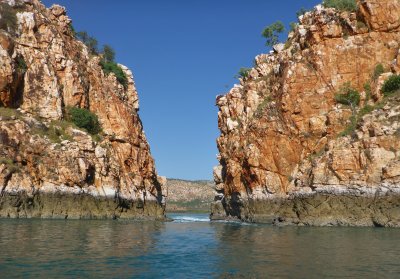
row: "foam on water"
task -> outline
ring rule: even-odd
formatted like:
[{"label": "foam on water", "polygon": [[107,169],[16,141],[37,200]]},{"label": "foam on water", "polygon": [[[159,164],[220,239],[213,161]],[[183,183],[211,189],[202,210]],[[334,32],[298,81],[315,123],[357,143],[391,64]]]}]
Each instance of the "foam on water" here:
[{"label": "foam on water", "polygon": [[[170,214],[169,217],[174,220],[172,221],[175,223],[184,223],[203,222],[211,222],[211,221],[208,215],[206,214]],[[257,224],[253,224],[239,221],[240,220],[216,220],[211,223],[223,223],[230,224],[247,226],[250,225],[255,225]]]},{"label": "foam on water", "polygon": [[177,215],[179,216],[174,216],[172,217],[174,221],[173,222],[183,223],[192,222],[210,222],[210,220],[208,216],[200,215],[199,216],[193,215]]}]

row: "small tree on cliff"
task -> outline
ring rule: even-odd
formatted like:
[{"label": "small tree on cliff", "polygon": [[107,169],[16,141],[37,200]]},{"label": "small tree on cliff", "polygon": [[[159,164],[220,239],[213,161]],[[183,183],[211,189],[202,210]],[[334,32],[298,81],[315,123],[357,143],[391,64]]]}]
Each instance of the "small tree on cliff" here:
[{"label": "small tree on cliff", "polygon": [[103,46],[103,58],[105,62],[114,62],[115,57],[115,53],[114,49],[110,46],[106,44],[106,45]]},{"label": "small tree on cliff", "polygon": [[251,68],[241,67],[237,75],[235,75],[235,78],[247,78],[249,75],[250,70],[251,72]]},{"label": "small tree on cliff", "polygon": [[107,74],[113,73],[116,77],[119,83],[125,87],[126,89],[128,85],[128,81],[127,77],[121,67],[114,61],[115,57],[115,53],[114,49],[110,46],[108,45],[104,45],[103,48],[102,54],[102,58],[100,62],[100,66],[101,66],[105,74],[109,75]]},{"label": "small tree on cliff", "polygon": [[81,41],[87,46],[90,53],[93,54],[97,54],[98,52],[98,40],[93,37],[89,36],[87,32],[85,31],[81,31],[76,33],[76,37]]},{"label": "small tree on cliff", "polygon": [[279,34],[283,32],[284,32],[285,28],[282,22],[280,21],[276,21],[276,22],[266,27],[265,28],[262,33],[262,36],[266,38],[267,39],[266,44],[267,46],[271,46],[271,47],[279,42]]}]

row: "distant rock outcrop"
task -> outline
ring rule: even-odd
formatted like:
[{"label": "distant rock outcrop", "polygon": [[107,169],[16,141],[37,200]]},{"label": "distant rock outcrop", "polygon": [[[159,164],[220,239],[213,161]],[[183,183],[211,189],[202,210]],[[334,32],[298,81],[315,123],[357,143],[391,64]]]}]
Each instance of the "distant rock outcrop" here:
[{"label": "distant rock outcrop", "polygon": [[[128,81],[125,85],[120,84],[114,74],[105,74],[99,64],[101,58],[95,54],[90,54],[87,46],[76,39],[64,7],[54,5],[48,9],[37,0],[1,1],[0,63],[0,217],[97,218],[164,218],[162,186],[155,170],[154,164],[138,113],[138,97],[131,71],[120,65]],[[66,120],[68,107],[83,108],[97,115],[102,128],[101,135],[91,135],[86,130],[80,129]]]},{"label": "distant rock outcrop", "polygon": [[211,204],[214,198],[214,182],[212,181],[202,180],[192,181],[177,179],[167,179],[166,187],[168,190],[168,200],[166,204],[166,212],[209,212],[210,210]]},{"label": "distant rock outcrop", "polygon": [[[211,217],[215,219],[233,217],[248,221],[271,222],[278,224],[323,225],[400,226],[400,94],[395,93],[384,96],[381,89],[383,83],[389,76],[400,73],[399,49],[400,45],[400,2],[396,0],[359,0],[357,12],[343,12],[319,5],[299,18],[299,25],[291,32],[285,45],[277,47],[268,54],[256,56],[256,66],[226,95],[217,97],[219,127],[221,134],[217,141],[220,165],[214,169],[217,193]],[[338,97],[357,96],[360,91],[359,100],[347,104]]]}]

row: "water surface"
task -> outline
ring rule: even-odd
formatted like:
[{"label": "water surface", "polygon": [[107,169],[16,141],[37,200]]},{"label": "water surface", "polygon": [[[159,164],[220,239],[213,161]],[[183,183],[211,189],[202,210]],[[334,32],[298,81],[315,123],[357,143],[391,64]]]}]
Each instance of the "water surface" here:
[{"label": "water surface", "polygon": [[399,229],[375,228],[345,228],[275,227],[270,226],[222,222],[216,223],[208,221],[208,216],[204,214],[171,214],[174,222],[93,221],[55,220],[16,220],[0,219],[0,278],[74,278],[79,277],[98,278],[102,277],[113,278],[344,278],[398,278],[400,273],[399,256],[400,256]]}]

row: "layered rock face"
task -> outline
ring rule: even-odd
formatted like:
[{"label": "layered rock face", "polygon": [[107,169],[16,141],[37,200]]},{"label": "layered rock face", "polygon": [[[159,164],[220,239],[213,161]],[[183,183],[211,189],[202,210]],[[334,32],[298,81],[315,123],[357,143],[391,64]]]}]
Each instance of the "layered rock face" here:
[{"label": "layered rock face", "polygon": [[[1,2],[3,6],[0,20],[8,18],[4,15],[4,7],[17,18],[0,32],[0,217],[98,218],[164,218],[162,180],[157,175],[138,113],[138,97],[131,71],[120,65],[128,80],[126,87],[120,84],[114,74],[105,75],[99,63],[100,56],[89,54],[88,48],[81,42],[75,39],[65,8],[55,5],[48,9],[37,0],[10,0]],[[78,128],[65,121],[67,107],[86,108],[97,115],[102,128],[102,135],[93,137],[86,131]]]},{"label": "layered rock face", "polygon": [[[271,53],[257,56],[255,67],[226,95],[217,97],[219,127],[221,134],[217,141],[220,165],[214,169],[217,193],[211,215],[212,219],[235,217],[246,221],[273,222],[280,224],[320,225],[400,226],[400,95],[383,96],[381,89],[383,83],[389,76],[400,72],[399,48],[400,44],[400,3],[396,0],[358,0],[358,11],[354,13],[337,11],[331,8],[316,7],[299,18],[299,25],[289,36],[285,45],[277,45]],[[347,106],[336,102],[335,95],[347,86],[361,92],[361,101],[358,107]],[[375,70],[380,63],[384,73]]]}]

